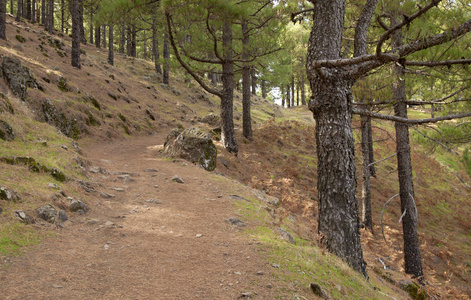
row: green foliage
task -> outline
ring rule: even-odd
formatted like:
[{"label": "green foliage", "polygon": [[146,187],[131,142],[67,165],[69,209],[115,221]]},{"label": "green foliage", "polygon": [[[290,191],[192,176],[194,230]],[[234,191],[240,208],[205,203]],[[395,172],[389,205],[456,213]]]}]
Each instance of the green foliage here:
[{"label": "green foliage", "polygon": [[468,174],[471,176],[471,148],[469,147],[463,151],[462,160],[463,163]]}]

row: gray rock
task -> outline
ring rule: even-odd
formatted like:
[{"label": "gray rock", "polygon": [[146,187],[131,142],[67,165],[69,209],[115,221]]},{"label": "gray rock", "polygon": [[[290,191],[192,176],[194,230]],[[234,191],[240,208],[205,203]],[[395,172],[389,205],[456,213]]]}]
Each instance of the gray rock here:
[{"label": "gray rock", "polygon": [[237,200],[241,200],[249,202],[249,200],[245,198],[238,195],[230,195],[229,198]]},{"label": "gray rock", "polygon": [[158,170],[153,168],[149,168],[145,169],[145,172],[158,172]]},{"label": "gray rock", "polygon": [[250,292],[242,292],[241,294],[241,298],[252,298],[253,296],[254,295]]},{"label": "gray rock", "polygon": [[15,214],[16,218],[18,219],[23,223],[27,224],[31,224],[35,223],[35,221],[31,216],[27,215],[24,211],[20,210],[21,211],[16,211]]},{"label": "gray rock", "polygon": [[37,209],[38,217],[50,223],[54,223],[56,219],[58,213],[56,209],[51,205],[46,205]]},{"label": "gray rock", "polygon": [[68,200],[70,200],[70,204],[69,207],[70,211],[80,213],[82,213],[78,211],[80,211],[84,212],[88,211],[88,206],[83,202],[79,200],[74,199],[70,197],[68,197]]},{"label": "gray rock", "polygon": [[102,192],[100,195],[102,198],[107,199],[115,198],[116,196],[111,194],[105,193],[107,192]]},{"label": "gray rock", "polygon": [[234,217],[229,217],[231,218],[228,218],[225,222],[231,225],[239,227],[244,227],[247,225],[244,222],[239,219]]},{"label": "gray rock", "polygon": [[134,179],[129,175],[118,175],[119,176],[117,177],[125,182],[133,182],[136,180]]},{"label": "gray rock", "polygon": [[80,132],[78,128],[76,119],[69,116],[59,107],[56,107],[53,101],[49,99],[45,99],[47,100],[42,103],[42,113],[44,118],[47,123],[59,129],[62,133],[71,138],[76,139],[80,136]]},{"label": "gray rock", "polygon": [[193,163],[196,163],[203,167],[205,170],[212,171],[216,168],[217,154],[217,150],[209,134],[197,128],[190,128],[183,131],[171,142],[169,142],[171,138],[175,133],[172,131],[167,138],[166,145],[164,149],[164,152],[174,157],[179,157],[187,160]]},{"label": "gray rock", "polygon": [[57,184],[53,183],[48,183],[48,187],[50,188],[59,190],[60,188]]},{"label": "gray rock", "polygon": [[220,126],[220,121],[221,121],[220,117],[212,113],[210,113],[210,114],[200,119],[200,122],[208,124],[212,126]]},{"label": "gray rock", "polygon": [[90,167],[89,170],[89,172],[97,174],[97,173],[104,174],[109,174],[105,168],[103,167]]},{"label": "gray rock", "polygon": [[0,139],[7,141],[11,141],[15,139],[15,134],[13,128],[6,122],[2,120],[0,120]]},{"label": "gray rock", "polygon": [[288,232],[281,228],[278,228],[278,231],[281,237],[285,240],[292,244],[296,244],[296,243],[292,235]]},{"label": "gray rock", "polygon": [[21,197],[14,191],[5,187],[1,186],[0,189],[0,199],[12,202],[20,201],[21,199]]},{"label": "gray rock", "polygon": [[27,88],[33,88],[43,90],[45,89],[37,82],[32,73],[27,67],[23,66],[18,58],[14,57],[3,57],[1,68],[3,76],[7,84],[14,94],[25,102],[27,94]]},{"label": "gray rock", "polygon": [[175,182],[183,184],[184,182],[178,175],[174,175],[171,180]]},{"label": "gray rock", "polygon": [[155,199],[149,199],[145,201],[148,203],[159,204],[161,204],[163,203]]},{"label": "gray rock", "polygon": [[324,291],[319,285],[315,283],[311,283],[310,285],[311,291],[312,289],[313,294],[324,299],[329,299],[328,293]]},{"label": "gray rock", "polygon": [[59,213],[59,220],[62,221],[67,221],[68,219],[68,218],[65,211],[64,210],[60,210]]},{"label": "gray rock", "polygon": [[8,112],[9,113],[14,114],[15,112],[13,107],[10,102],[8,98],[5,94],[0,92],[0,113]]},{"label": "gray rock", "polygon": [[116,187],[112,188],[109,189],[119,192],[123,192],[126,191],[122,188],[119,188]]}]

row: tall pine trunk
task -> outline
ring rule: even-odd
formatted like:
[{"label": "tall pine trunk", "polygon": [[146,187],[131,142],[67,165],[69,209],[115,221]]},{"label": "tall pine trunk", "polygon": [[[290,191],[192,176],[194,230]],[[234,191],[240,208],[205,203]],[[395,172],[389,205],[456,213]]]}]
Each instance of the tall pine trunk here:
[{"label": "tall pine trunk", "polygon": [[90,8],[90,25],[89,23],[90,29],[89,36],[90,44],[94,45],[94,36],[93,32],[94,34],[93,25],[93,8]]},{"label": "tall pine trunk", "polygon": [[109,39],[108,43],[109,47],[108,56],[108,62],[110,65],[114,65],[114,56],[113,41],[114,37],[113,28],[114,27],[113,24],[110,24],[109,27],[109,36],[108,34]]},{"label": "tall pine trunk", "polygon": [[[414,189],[413,185],[409,134],[408,125],[403,123],[395,122],[397,153],[398,175],[399,183],[403,231],[404,248],[405,270],[407,274],[411,274],[415,277],[419,277],[423,275],[418,233],[417,224],[418,224],[417,209],[415,203]],[[401,117],[407,119],[407,110],[405,86],[404,68],[398,64],[393,64],[393,69],[395,76],[395,81],[393,84],[394,91],[393,95],[395,104],[394,107],[395,116]],[[402,35],[400,29],[392,35],[392,43],[394,48],[402,46]],[[391,20],[391,26],[397,24],[399,20],[393,17]]]},{"label": "tall pine trunk", "polygon": [[162,80],[164,84],[169,84],[169,78],[170,58],[170,46],[168,33],[168,29],[167,27],[164,33],[164,46],[163,53],[164,59],[163,76]]},{"label": "tall pine trunk", "polygon": [[95,44],[96,48],[100,48],[101,46],[101,29],[100,25],[96,24],[95,29]]},{"label": "tall pine trunk", "polygon": [[157,74],[162,74],[162,70],[160,64],[160,58],[158,45],[158,41],[157,20],[157,5],[154,5],[153,9],[152,22],[152,51],[154,59],[155,70]]},{"label": "tall pine trunk", "polygon": [[221,140],[226,150],[237,155],[238,151],[238,147],[235,136],[233,118],[233,103],[234,75],[233,54],[232,43],[232,26],[231,22],[226,20],[223,26],[222,40],[223,52],[223,56],[224,60],[222,66],[222,81],[223,87],[222,91],[220,108],[222,128],[221,136]]},{"label": "tall pine trunk", "polygon": [[48,1],[48,5],[47,24],[47,31],[51,34],[53,34],[54,22],[54,0],[50,0]]},{"label": "tall pine trunk", "polygon": [[291,82],[291,106],[294,107],[295,99],[295,90],[294,75],[292,75]]},{"label": "tall pine trunk", "polygon": [[362,216],[362,222],[364,223],[365,227],[373,231],[373,226],[371,206],[371,200],[370,177],[371,177],[370,170],[371,170],[370,165],[371,162],[369,153],[370,149],[369,144],[369,138],[370,134],[369,129],[369,117],[361,117],[361,145],[363,162],[362,165]]},{"label": "tall pine trunk", "polygon": [[255,95],[256,95],[256,79],[257,81],[256,74],[256,70],[255,68],[251,68],[251,74],[252,84],[251,82],[252,94]]},{"label": "tall pine trunk", "polygon": [[262,98],[265,99],[266,97],[266,80],[262,80]]},{"label": "tall pine trunk", "polygon": [[31,20],[31,0],[26,0],[25,3],[25,7],[26,9],[25,14],[25,18],[29,20]]},{"label": "tall pine trunk", "polygon": [[[366,264],[364,260],[360,240],[360,229],[356,191],[356,169],[355,164],[354,141],[351,125],[352,109],[352,100],[351,89],[354,79],[348,77],[342,68],[324,68],[320,70],[308,69],[308,76],[313,96],[309,105],[316,122],[316,144],[318,160],[318,182],[317,186],[319,203],[318,230],[322,241],[330,252],[345,260],[351,267],[366,276]],[[345,0],[331,0],[327,1],[317,1],[313,11],[313,25],[310,37],[307,58],[307,66],[318,60],[331,59],[340,59],[345,10]]]},{"label": "tall pine trunk", "polygon": [[125,53],[126,37],[126,25],[124,17],[121,26],[120,44],[119,48],[119,52],[120,54],[124,54]]},{"label": "tall pine trunk", "polygon": [[71,53],[72,59],[72,66],[77,68],[79,69],[81,68],[80,55],[80,44],[81,38],[80,23],[79,25],[80,19],[79,15],[80,11],[79,4],[79,0],[71,0],[72,2],[72,13],[71,11],[72,17],[72,49]]},{"label": "tall pine trunk", "polygon": [[23,10],[23,2],[22,0],[18,0],[17,3],[17,14],[15,19],[18,23],[20,21],[23,13],[22,8]]},{"label": "tall pine trunk", "polygon": [[[242,91],[243,100],[242,98],[243,110],[243,133],[244,137],[250,140],[252,139],[251,112],[251,104],[250,81],[250,71],[251,69],[247,61],[242,68]],[[248,52],[249,40],[249,34],[248,23],[246,19],[244,19],[241,26],[243,39],[242,38],[243,48],[243,60],[248,60],[250,55]]]},{"label": "tall pine trunk", "polygon": [[0,39],[6,40],[6,10],[7,12],[6,5],[6,0],[0,0]]},{"label": "tall pine trunk", "polygon": [[290,92],[290,86],[289,84],[285,87],[287,88],[286,93],[286,100],[287,108],[290,108],[291,107]]}]

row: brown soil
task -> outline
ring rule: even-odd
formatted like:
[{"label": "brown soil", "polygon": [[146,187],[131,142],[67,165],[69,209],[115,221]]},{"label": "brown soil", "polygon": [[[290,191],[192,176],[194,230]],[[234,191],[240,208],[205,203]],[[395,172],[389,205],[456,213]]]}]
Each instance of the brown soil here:
[{"label": "brown soil", "polygon": [[[163,144],[163,137],[151,136],[110,143],[91,143],[84,147],[94,165],[104,167],[110,174],[90,174],[96,182],[103,183],[96,194],[89,194],[83,200],[91,206],[91,210],[83,216],[72,217],[62,229],[54,231],[57,235],[28,250],[23,256],[11,258],[11,262],[0,271],[0,294],[3,299],[233,299],[243,297],[242,293],[251,292],[254,298],[269,299],[285,294],[279,291],[282,287],[271,274],[274,270],[258,253],[259,246],[246,235],[241,235],[240,229],[224,222],[231,216],[236,216],[230,195],[237,194],[242,196],[248,192],[249,188],[185,162],[174,162],[159,158],[155,145]],[[134,182],[125,182],[118,178],[117,172],[131,172]],[[182,185],[171,180],[176,173],[185,181]],[[101,192],[113,194],[116,198],[104,199],[99,196]],[[159,200],[159,204],[145,202],[149,199]],[[158,172],[145,172],[149,168],[155,168]],[[124,188],[124,193],[113,188]]]}]

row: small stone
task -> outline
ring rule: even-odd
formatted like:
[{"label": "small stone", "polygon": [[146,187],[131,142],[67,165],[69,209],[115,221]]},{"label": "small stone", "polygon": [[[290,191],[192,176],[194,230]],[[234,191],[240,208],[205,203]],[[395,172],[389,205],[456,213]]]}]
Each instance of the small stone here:
[{"label": "small stone", "polygon": [[321,287],[321,286],[315,283],[311,283],[310,285],[311,291],[312,289],[313,294],[324,299],[328,299],[328,295],[327,294]]},{"label": "small stone", "polygon": [[102,198],[106,199],[115,198],[116,196],[111,194],[105,193],[107,192],[102,192],[101,195]]},{"label": "small stone", "polygon": [[250,292],[243,292],[242,294],[241,292],[241,297],[244,298],[252,298],[253,294]]},{"label": "small stone", "polygon": [[280,268],[280,264],[273,263],[270,265],[274,268]]},{"label": "small stone", "polygon": [[203,234],[202,234],[196,234],[196,236],[194,237],[199,238],[203,236]]},{"label": "small stone", "polygon": [[161,204],[163,203],[155,199],[149,199],[145,201],[148,203],[159,204]]},{"label": "small stone", "polygon": [[68,218],[64,210],[60,210],[59,213],[59,220],[63,221],[67,221],[68,219]]},{"label": "small stone", "polygon": [[153,168],[149,168],[145,169],[145,172],[158,172],[158,170]]},{"label": "small stone", "polygon": [[87,224],[94,225],[92,224],[96,224],[100,221],[96,219],[91,219],[87,221]]},{"label": "small stone", "polygon": [[88,211],[88,206],[83,202],[79,200],[74,199],[70,197],[66,198],[69,200],[70,200],[70,205],[69,207],[70,211],[75,212],[81,214],[86,213],[84,212]]},{"label": "small stone", "polygon": [[183,184],[184,182],[178,175],[174,175],[171,180],[175,182]]},{"label": "small stone", "polygon": [[278,228],[278,231],[281,237],[285,240],[292,244],[296,244],[296,243],[292,235],[288,232],[281,228]]},{"label": "small stone", "polygon": [[228,218],[225,222],[234,226],[240,227],[244,227],[247,225],[244,222],[239,219],[234,217],[229,217],[231,218]]},{"label": "small stone", "polygon": [[267,284],[266,286],[267,288],[271,288],[274,286],[271,284]]},{"label": "small stone", "polygon": [[57,289],[63,288],[63,286],[54,284],[52,284],[53,289],[54,288],[59,288]]},{"label": "small stone", "polygon": [[62,145],[58,146],[65,150],[68,150],[68,147],[65,145]]},{"label": "small stone", "polygon": [[105,246],[104,244],[104,249],[107,250],[108,250],[110,246],[107,244]]},{"label": "small stone", "polygon": [[17,211],[16,210],[15,215],[22,223],[28,224],[32,224],[35,223],[35,220],[31,217],[27,215],[24,211]]},{"label": "small stone", "polygon": [[119,192],[123,192],[126,191],[122,188],[119,188],[116,187],[112,188],[109,189]]},{"label": "small stone", "polygon": [[264,272],[263,271],[259,271],[255,274],[260,275],[264,275]]},{"label": "small stone", "polygon": [[159,188],[159,185],[154,185],[154,188]]},{"label": "small stone", "polygon": [[239,275],[243,274],[242,273],[237,271],[235,272],[234,273],[234,274]]},{"label": "small stone", "polygon": [[106,227],[114,227],[115,225],[116,224],[110,221],[106,221],[104,225]]},{"label": "small stone", "polygon": [[120,175],[117,177],[125,182],[133,182],[136,180],[129,175]]},{"label": "small stone", "polygon": [[51,205],[46,205],[37,209],[38,216],[42,219],[50,223],[54,223],[57,216],[57,210]]}]

